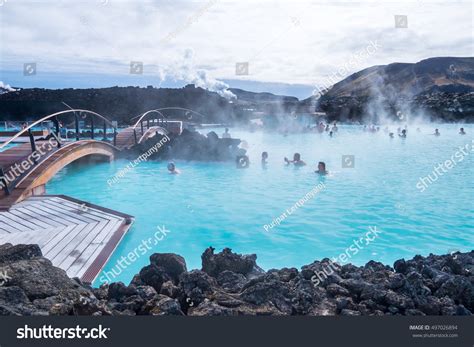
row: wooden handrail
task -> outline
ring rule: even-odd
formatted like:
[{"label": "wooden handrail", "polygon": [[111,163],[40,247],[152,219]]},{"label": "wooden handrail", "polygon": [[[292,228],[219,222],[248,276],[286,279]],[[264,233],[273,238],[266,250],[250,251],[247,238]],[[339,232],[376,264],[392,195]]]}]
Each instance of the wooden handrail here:
[{"label": "wooden handrail", "polygon": [[48,119],[59,116],[60,115],[73,112],[83,112],[91,114],[98,117],[102,119],[106,122],[110,124],[112,128],[116,131],[116,127],[105,117],[95,112],[87,110],[79,109],[70,109],[72,110],[67,110],[54,113],[44,117],[34,122],[27,127],[23,129],[20,131],[9,140],[1,145],[0,148],[1,149],[5,147],[19,137],[24,133],[27,132],[35,126]]}]

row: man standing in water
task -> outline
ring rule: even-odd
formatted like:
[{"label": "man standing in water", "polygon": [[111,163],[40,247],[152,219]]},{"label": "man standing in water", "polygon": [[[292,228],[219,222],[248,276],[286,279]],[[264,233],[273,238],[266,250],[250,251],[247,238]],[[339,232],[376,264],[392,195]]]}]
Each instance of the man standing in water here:
[{"label": "man standing in water", "polygon": [[301,157],[299,153],[295,153],[292,161],[288,160],[287,156],[286,158],[285,156],[284,160],[288,166],[291,162],[292,163],[296,166],[305,166],[306,164],[305,162],[301,160]]},{"label": "man standing in water", "polygon": [[229,129],[227,128],[225,128],[225,132],[222,134],[222,138],[231,138],[231,136],[229,132]]}]

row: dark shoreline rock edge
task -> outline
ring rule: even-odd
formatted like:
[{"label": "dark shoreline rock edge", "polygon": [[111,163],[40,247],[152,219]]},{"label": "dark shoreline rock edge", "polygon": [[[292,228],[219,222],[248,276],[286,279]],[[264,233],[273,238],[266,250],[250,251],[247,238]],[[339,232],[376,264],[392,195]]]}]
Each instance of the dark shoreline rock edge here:
[{"label": "dark shoreline rock edge", "polygon": [[[288,315],[472,315],[474,311],[474,251],[447,255],[416,256],[410,260],[396,260],[393,268],[372,260],[360,267],[349,264],[328,271],[330,262],[327,258],[304,266],[299,270],[295,268],[272,269],[266,272],[256,265],[256,255],[239,255],[227,248],[217,254],[210,246],[202,255],[202,270],[187,270],[185,259],[178,255],[169,253],[157,253],[150,256],[150,265],[144,267],[127,286],[120,281],[94,288],[83,284],[78,280],[68,278],[65,271],[53,266],[50,261],[43,257],[38,245],[15,245],[5,244],[0,246],[0,270],[3,275],[0,288],[0,315],[187,315],[191,316]],[[330,275],[321,277],[322,282],[315,286],[315,272],[325,271]]]}]

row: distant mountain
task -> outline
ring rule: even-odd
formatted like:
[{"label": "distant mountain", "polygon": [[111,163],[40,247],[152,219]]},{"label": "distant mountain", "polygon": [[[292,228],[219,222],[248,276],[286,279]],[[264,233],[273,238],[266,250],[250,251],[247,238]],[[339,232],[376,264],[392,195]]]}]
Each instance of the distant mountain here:
[{"label": "distant mountain", "polygon": [[[0,120],[33,120],[49,114],[67,109],[63,102],[74,108],[91,110],[103,115],[110,119],[129,124],[132,118],[148,110],[166,107],[179,107],[191,109],[204,115],[201,119],[192,118],[198,122],[210,122],[214,123],[227,122],[246,122],[245,114],[234,104],[217,94],[191,85],[181,88],[156,88],[122,87],[75,89],[44,89],[40,88],[24,89],[0,95]],[[184,111],[166,111],[167,115],[174,118],[188,117]]]},{"label": "distant mountain", "polygon": [[319,107],[333,119],[359,119],[367,117],[376,122],[383,115],[396,119],[397,114],[404,113],[416,114],[421,112],[433,119],[438,118],[451,121],[462,120],[474,121],[474,58],[439,57],[427,59],[414,64],[406,63],[396,63],[380,66],[374,66],[360,71],[335,84],[319,99]]},{"label": "distant mountain", "polygon": [[284,102],[291,103],[296,103],[299,101],[298,98],[290,96],[276,95],[271,93],[265,92],[251,92],[236,88],[228,88],[236,96],[239,101],[256,102],[276,102],[280,103]]}]

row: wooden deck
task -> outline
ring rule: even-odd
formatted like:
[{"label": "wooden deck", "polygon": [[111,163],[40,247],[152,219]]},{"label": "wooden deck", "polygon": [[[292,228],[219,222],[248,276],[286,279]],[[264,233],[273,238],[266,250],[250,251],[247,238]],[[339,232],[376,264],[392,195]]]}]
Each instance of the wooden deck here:
[{"label": "wooden deck", "polygon": [[77,277],[87,283],[92,283],[106,263],[133,221],[133,217],[125,214],[65,196],[42,195],[30,197],[11,207],[9,211],[0,212],[0,244],[8,243],[17,244],[38,244],[46,258],[50,259],[54,265],[65,270],[69,277]]}]

